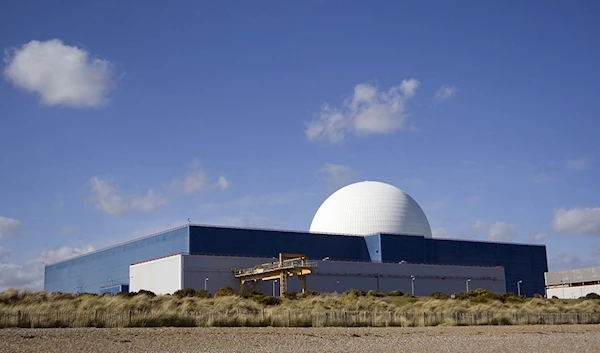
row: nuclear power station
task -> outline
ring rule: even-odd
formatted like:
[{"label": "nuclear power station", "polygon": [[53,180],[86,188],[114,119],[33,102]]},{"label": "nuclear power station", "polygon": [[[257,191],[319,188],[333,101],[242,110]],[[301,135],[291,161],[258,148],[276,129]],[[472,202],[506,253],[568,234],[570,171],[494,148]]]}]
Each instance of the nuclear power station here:
[{"label": "nuclear power station", "polygon": [[207,289],[211,293],[222,287],[253,288],[267,294],[280,295],[286,291],[300,292],[307,289],[323,292],[341,292],[352,289],[388,292],[393,289],[424,296],[436,291],[450,294],[476,288],[484,288],[498,293],[513,292],[528,296],[545,293],[545,274],[548,270],[545,245],[504,243],[433,238],[428,220],[422,209],[412,197],[395,186],[380,182],[364,181],[345,186],[328,197],[317,210],[308,232],[241,228],[188,224],[45,266],[44,288],[48,291],[107,293],[148,290],[160,294],[172,293],[181,288]]}]

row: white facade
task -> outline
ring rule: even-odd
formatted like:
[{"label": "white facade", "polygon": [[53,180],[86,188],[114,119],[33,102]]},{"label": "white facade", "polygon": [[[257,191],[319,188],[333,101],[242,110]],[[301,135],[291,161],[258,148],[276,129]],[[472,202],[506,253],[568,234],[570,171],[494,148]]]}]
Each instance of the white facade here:
[{"label": "white facade", "polygon": [[588,294],[593,293],[600,294],[600,283],[595,285],[571,286],[566,285],[562,287],[547,288],[546,293],[547,298],[557,297],[561,299],[576,299],[582,297],[584,297]]},{"label": "white facade", "polygon": [[130,292],[137,292],[142,289],[151,291],[158,295],[163,294],[172,293],[177,290],[182,289],[182,254],[152,260],[130,265],[129,271],[130,279]]},{"label": "white facade", "polygon": [[372,181],[365,181],[348,185],[336,191],[326,199],[316,212],[310,227],[310,232],[317,233],[355,235],[363,236],[380,233],[424,236],[428,238],[432,237],[431,229],[425,213],[413,198],[405,192],[394,186],[385,183]]},{"label": "white facade", "polygon": [[588,294],[593,293],[600,294],[600,267],[593,268],[587,268],[550,272],[544,273],[547,299],[554,296],[563,299],[572,299],[584,297]]},{"label": "white facade", "polygon": [[[505,276],[503,267],[452,266],[440,265],[357,262],[347,261],[318,261],[318,265],[313,274],[307,276],[308,289],[320,292],[343,292],[351,289],[387,292],[394,290],[400,290],[406,293],[411,293],[414,287],[414,295],[425,296],[435,292],[442,292],[448,294],[465,291],[468,283],[470,289],[482,288],[499,293],[505,293]],[[261,258],[226,256],[192,255],[176,255],[137,264],[130,266],[131,280],[131,291],[136,292],[143,289],[159,294],[172,293],[182,288],[207,289],[211,294],[220,288],[229,287],[239,290],[239,281],[233,275],[233,268],[244,268],[275,261],[273,258]],[[262,293],[278,295],[278,287],[271,281],[261,281],[258,288]],[[295,277],[290,277],[288,291],[301,292],[301,282]]]}]

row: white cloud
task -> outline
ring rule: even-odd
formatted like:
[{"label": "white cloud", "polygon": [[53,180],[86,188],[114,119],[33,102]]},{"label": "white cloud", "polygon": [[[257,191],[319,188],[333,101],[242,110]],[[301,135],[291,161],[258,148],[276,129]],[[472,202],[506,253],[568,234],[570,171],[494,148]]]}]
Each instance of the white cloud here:
[{"label": "white cloud", "polygon": [[231,182],[225,177],[224,176],[220,176],[215,185],[218,188],[222,190],[226,190],[227,189],[231,186]]},{"label": "white cloud", "polygon": [[438,228],[432,229],[432,234],[433,238],[453,239],[456,238],[455,236],[442,227]]},{"label": "white cloud", "polygon": [[130,202],[130,209],[134,211],[151,212],[156,210],[167,205],[168,201],[164,197],[156,193],[153,189],[149,189],[145,195],[132,198]]},{"label": "white cloud", "polygon": [[192,194],[212,187],[223,190],[231,187],[231,182],[222,175],[213,185],[209,180],[208,173],[202,169],[199,160],[195,159],[190,164],[189,170],[183,179],[173,179],[169,185],[165,186],[162,192],[156,191],[151,187],[144,195],[128,195],[122,192],[108,179],[95,176],[89,179],[91,193],[90,202],[99,210],[113,216],[123,216],[131,212],[152,212],[169,205],[169,200],[181,193]]},{"label": "white cloud", "polygon": [[0,216],[0,239],[4,238],[13,237],[22,234],[24,228],[22,223],[16,219]]},{"label": "white cloud", "polygon": [[208,174],[202,167],[198,159],[196,158],[190,163],[188,172],[185,177],[181,180],[177,179],[173,180],[171,184],[174,189],[183,191],[186,194],[193,194],[200,191],[204,190],[210,186]]},{"label": "white cloud", "polygon": [[326,163],[323,167],[319,169],[319,173],[323,175],[328,182],[336,187],[346,186],[350,181],[352,170],[349,166],[338,164]]},{"label": "white cloud", "polygon": [[205,189],[208,184],[208,178],[205,172],[201,171],[195,171],[190,173],[185,177],[184,182],[184,192],[187,194],[191,194],[201,190]]},{"label": "white cloud", "polygon": [[87,245],[80,248],[65,246],[50,250],[46,249],[40,252],[38,257],[34,260],[30,260],[29,262],[34,261],[39,261],[46,264],[50,264],[77,256],[94,251],[95,247],[91,245]]},{"label": "white cloud", "polygon": [[94,247],[89,245],[79,248],[69,247],[65,246],[51,250],[46,249],[41,251],[35,258],[28,260],[22,264],[8,263],[0,262],[0,291],[9,288],[18,288],[36,290],[41,290],[43,287],[44,265],[49,264],[93,251]]},{"label": "white cloud", "polygon": [[455,96],[458,92],[459,90],[457,87],[453,86],[445,85],[440,86],[434,95],[434,100],[441,102],[449,100]]},{"label": "white cloud", "polygon": [[104,179],[97,177],[90,178],[91,196],[91,201],[96,208],[103,212],[113,216],[122,216],[132,211],[151,212],[156,210],[168,204],[167,199],[150,189],[144,196],[127,197],[121,194],[119,190],[111,184],[110,180]]},{"label": "white cloud", "polygon": [[471,228],[476,231],[485,231],[487,234],[487,240],[491,241],[500,242],[508,242],[513,240],[515,233],[515,225],[510,223],[502,222],[496,222],[490,224],[486,222],[481,220],[477,220],[472,226]]},{"label": "white cloud", "polygon": [[420,82],[414,79],[403,80],[398,86],[390,88],[387,92],[380,92],[377,87],[365,83],[356,85],[352,96],[344,100],[340,108],[335,108],[327,104],[323,105],[319,117],[311,122],[305,130],[306,135],[309,140],[325,139],[332,143],[341,143],[349,132],[357,135],[386,134],[393,133],[403,128],[408,114],[405,107],[406,101],[414,96]]},{"label": "white cloud", "polygon": [[583,170],[587,168],[588,166],[588,162],[584,159],[579,159],[575,160],[568,160],[566,163],[566,168],[573,170]]},{"label": "white cloud", "polygon": [[124,197],[120,194],[116,188],[112,186],[108,180],[103,179],[96,177],[92,177],[90,181],[92,196],[92,201],[95,207],[105,213],[115,216],[122,216],[128,212],[128,206]]},{"label": "white cloud", "polygon": [[538,232],[534,237],[535,240],[540,241],[547,238],[548,237],[548,233],[544,232]]},{"label": "white cloud", "polygon": [[473,230],[479,231],[483,230],[487,230],[489,226],[487,223],[481,220],[478,220],[471,226]]},{"label": "white cloud", "polygon": [[556,209],[554,212],[553,218],[551,225],[555,231],[567,234],[596,235],[600,235],[600,207],[596,207],[592,208],[583,208],[561,209]]},{"label": "white cloud", "polygon": [[600,262],[597,257],[592,257],[584,256],[578,253],[559,253],[548,258],[549,268],[552,271],[574,269],[592,267],[598,266]]},{"label": "white cloud", "polygon": [[490,225],[488,233],[488,240],[493,241],[504,242],[508,242],[512,240],[514,235],[515,229],[515,225],[503,222],[497,222]]},{"label": "white cloud", "polygon": [[72,107],[99,107],[107,102],[109,92],[113,86],[113,70],[112,65],[109,61],[92,57],[86,50],[73,46],[66,45],[60,40],[55,39],[46,41],[38,41],[34,40],[20,47],[8,50],[5,55],[6,68],[4,70],[4,76],[16,86],[26,91],[40,95],[42,103],[49,106],[61,105]]}]

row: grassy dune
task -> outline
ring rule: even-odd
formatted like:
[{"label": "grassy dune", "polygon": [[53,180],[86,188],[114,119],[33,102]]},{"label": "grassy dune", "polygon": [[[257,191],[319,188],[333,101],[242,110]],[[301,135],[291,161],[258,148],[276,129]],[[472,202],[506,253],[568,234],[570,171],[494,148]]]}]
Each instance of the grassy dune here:
[{"label": "grassy dune", "polygon": [[481,290],[457,294],[456,299],[424,297],[415,298],[409,295],[386,295],[353,291],[342,294],[311,294],[304,296],[291,295],[286,298],[275,298],[254,293],[235,293],[231,290],[224,290],[217,293],[218,297],[207,297],[206,293],[190,290],[171,295],[155,296],[151,293],[123,294],[118,295],[70,294],[11,290],[0,293],[0,326],[6,327],[15,326],[100,326],[104,327],[133,326],[413,326],[550,323],[588,323],[600,321],[600,300],[587,298],[563,300],[559,299],[525,298],[509,295],[499,295]]}]

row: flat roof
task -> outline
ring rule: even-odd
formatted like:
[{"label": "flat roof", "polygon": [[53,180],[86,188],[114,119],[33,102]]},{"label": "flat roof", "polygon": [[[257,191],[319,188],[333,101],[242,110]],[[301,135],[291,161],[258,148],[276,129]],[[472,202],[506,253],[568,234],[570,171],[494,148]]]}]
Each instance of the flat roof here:
[{"label": "flat roof", "polygon": [[[276,229],[261,228],[220,225],[214,225],[194,223],[188,223],[160,231],[112,245],[108,246],[75,256],[44,265],[45,267],[54,265],[93,254],[121,246],[176,230],[187,227],[200,227],[213,228],[262,231],[299,233],[303,233],[315,235],[330,236],[353,237],[360,237],[364,238],[377,235],[390,236],[417,236],[419,235],[396,234],[379,233],[363,236],[343,234],[314,233],[307,231]],[[440,238],[425,238],[425,240],[448,241],[478,243],[506,245],[537,246],[545,247],[545,244],[533,244],[510,242],[497,242],[485,240],[462,239]]]}]

